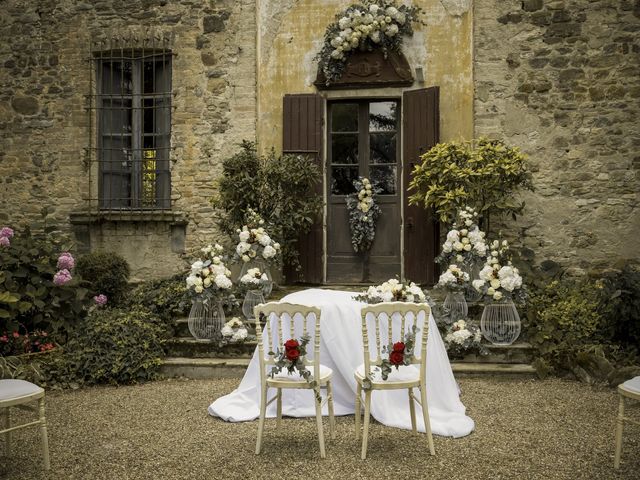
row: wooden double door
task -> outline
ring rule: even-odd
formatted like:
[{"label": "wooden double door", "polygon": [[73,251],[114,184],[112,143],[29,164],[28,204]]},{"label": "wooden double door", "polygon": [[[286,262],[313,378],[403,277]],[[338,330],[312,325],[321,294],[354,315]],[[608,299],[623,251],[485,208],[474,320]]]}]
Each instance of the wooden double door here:
[{"label": "wooden double door", "polygon": [[[407,189],[413,168],[420,159],[420,155],[437,143],[439,132],[438,103],[438,87],[405,91],[401,98],[387,98],[351,99],[327,101],[317,94],[288,95],[284,96],[283,152],[303,154],[313,157],[324,172],[324,179],[315,193],[326,198],[325,216],[318,219],[311,232],[300,239],[301,276],[291,274],[290,280],[296,279],[308,283],[377,283],[396,277],[425,284],[434,284],[436,274],[434,260],[439,242],[437,224],[429,213],[421,207],[409,206]],[[366,177],[381,190],[376,199],[382,211],[377,223],[376,236],[365,267],[365,258],[353,251],[345,197],[354,191],[353,182],[359,177]]]}]

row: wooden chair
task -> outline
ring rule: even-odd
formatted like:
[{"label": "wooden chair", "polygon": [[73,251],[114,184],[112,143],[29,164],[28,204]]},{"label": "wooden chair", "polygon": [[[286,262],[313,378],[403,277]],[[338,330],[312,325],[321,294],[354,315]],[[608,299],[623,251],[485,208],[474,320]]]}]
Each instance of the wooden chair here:
[{"label": "wooden chair", "polygon": [[626,421],[640,426],[640,422],[627,417],[625,417],[625,398],[640,401],[640,376],[637,376],[632,379],[625,382],[618,386],[619,400],[619,410],[617,420],[616,437],[615,441],[616,443],[614,464],[614,468],[618,469],[620,465],[622,445],[623,422]]},{"label": "wooden chair", "polygon": [[[431,456],[435,454],[428,410],[426,384],[426,359],[430,309],[429,305],[403,302],[389,302],[364,307],[361,312],[364,353],[364,363],[356,369],[355,376],[357,387],[355,402],[355,416],[356,438],[360,435],[361,392],[365,390],[364,415],[364,428],[361,455],[361,459],[366,459],[372,390],[384,390],[407,389],[413,434],[417,434],[414,400],[421,406]],[[418,369],[414,365],[402,366],[397,371],[394,366],[387,380],[382,380],[379,372],[372,371],[372,367],[380,366],[382,362],[382,346],[405,340],[405,334],[409,332],[415,323],[421,331],[416,336],[413,363],[419,365]],[[395,322],[397,328],[393,328],[393,317],[400,316],[400,322]],[[413,388],[418,388],[420,392],[419,400],[413,393]],[[422,312],[424,316],[423,326],[418,324]],[[374,351],[375,357],[370,357],[370,344]],[[386,338],[381,338],[381,332],[387,332]],[[371,323],[366,322],[368,317],[373,317]],[[365,389],[365,379],[368,385]]]},{"label": "wooden chair", "polygon": [[[9,456],[12,431],[33,426],[39,426],[41,435],[43,457],[45,470],[49,470],[50,466],[47,431],[45,413],[45,390],[27,381],[15,379],[5,379],[0,381],[0,412],[3,412],[5,423],[4,429],[0,431],[0,433],[4,433],[5,441],[6,455]],[[38,420],[29,423],[18,425],[12,427],[10,419],[10,408],[13,407],[36,410],[32,407],[24,405],[37,400],[39,405],[38,411],[39,415]]]},{"label": "wooden chair", "polygon": [[[283,344],[289,339],[298,339],[304,334],[309,334],[311,339],[307,347],[309,353],[313,346],[313,359],[304,358],[304,363],[313,376],[317,383],[315,407],[321,458],[326,458],[322,418],[322,407],[326,402],[328,406],[330,433],[333,438],[335,430],[335,424],[331,384],[332,370],[320,363],[320,309],[296,304],[272,302],[256,306],[254,310],[256,321],[256,331],[258,342],[258,353],[260,364],[261,398],[260,403],[260,413],[256,449],[256,454],[261,453],[263,432],[267,406],[277,400],[277,426],[281,426],[282,412],[282,389],[313,389],[301,375],[291,375],[285,370],[270,378],[266,367],[275,365],[274,356],[265,356],[265,352],[275,351],[283,348]],[[277,388],[277,393],[271,400],[267,401],[268,388]],[[320,388],[326,388],[327,393],[324,403],[317,400],[320,396]],[[263,335],[260,320],[264,316],[265,320],[265,335]]]}]

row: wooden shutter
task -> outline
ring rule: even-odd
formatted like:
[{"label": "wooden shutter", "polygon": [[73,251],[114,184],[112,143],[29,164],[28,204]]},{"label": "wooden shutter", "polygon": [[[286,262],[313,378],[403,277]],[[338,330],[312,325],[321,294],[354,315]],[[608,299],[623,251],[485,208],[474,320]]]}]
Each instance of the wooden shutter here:
[{"label": "wooden shutter", "polygon": [[404,198],[404,270],[406,279],[419,283],[435,284],[436,280],[436,266],[434,261],[438,251],[439,241],[439,228],[434,215],[420,206],[409,206],[408,201],[409,194],[408,189],[414,167],[420,160],[420,156],[439,142],[439,87],[431,87],[424,89],[406,91],[403,95],[403,145],[404,183],[405,187]]},{"label": "wooden shutter", "polygon": [[[324,104],[321,96],[316,94],[298,94],[294,95],[285,95],[283,101],[283,153],[301,154],[312,158],[322,170],[322,154],[323,132]],[[299,242],[300,263],[302,267],[301,277],[292,267],[285,266],[285,276],[289,282],[301,280],[306,283],[323,283],[323,231],[322,218],[320,214],[309,233],[300,237]],[[322,179],[317,184],[315,194],[322,196]]]}]

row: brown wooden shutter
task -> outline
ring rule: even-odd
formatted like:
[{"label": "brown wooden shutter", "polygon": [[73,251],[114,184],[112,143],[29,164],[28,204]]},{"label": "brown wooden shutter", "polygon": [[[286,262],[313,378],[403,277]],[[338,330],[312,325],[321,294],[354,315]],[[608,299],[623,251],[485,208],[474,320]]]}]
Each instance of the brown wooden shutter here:
[{"label": "brown wooden shutter", "polygon": [[436,266],[434,261],[438,251],[439,241],[439,227],[434,215],[420,206],[409,206],[408,201],[409,194],[408,187],[411,180],[413,168],[420,160],[420,156],[439,142],[439,87],[431,87],[424,89],[406,91],[403,95],[403,143],[404,183],[405,187],[404,198],[404,253],[405,279],[420,283],[434,284],[436,280]]},{"label": "brown wooden shutter", "polygon": [[[294,95],[285,95],[283,101],[283,153],[303,154],[313,159],[322,170],[322,153],[324,106],[322,96],[315,94],[296,94]],[[300,237],[299,242],[300,263],[302,267],[301,278],[293,268],[285,266],[285,275],[288,282],[301,280],[306,283],[323,283],[323,233],[322,216],[319,216],[309,233]],[[316,186],[316,194],[322,196],[322,180]]]}]

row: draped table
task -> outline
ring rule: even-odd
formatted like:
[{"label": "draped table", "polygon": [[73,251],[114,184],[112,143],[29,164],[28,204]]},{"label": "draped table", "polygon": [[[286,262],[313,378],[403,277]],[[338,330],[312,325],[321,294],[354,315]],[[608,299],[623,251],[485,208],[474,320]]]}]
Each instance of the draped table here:
[{"label": "draped table", "polygon": [[[335,415],[347,415],[354,413],[356,385],[354,374],[355,369],[363,363],[363,353],[360,310],[365,304],[354,300],[354,292],[309,289],[285,296],[281,301],[319,307],[321,311],[321,333],[320,356],[321,363],[333,369],[333,390]],[[445,347],[432,315],[429,319],[429,334],[427,342],[427,391],[430,421],[433,433],[442,436],[461,437],[473,432],[475,422],[465,414],[465,408],[459,398],[459,391],[450,366]],[[231,422],[255,420],[259,416],[260,392],[259,359],[256,349],[239,387],[231,393],[215,400],[208,408],[209,414]],[[411,430],[410,414],[406,390],[391,391],[373,391],[371,413],[374,418],[385,425]],[[295,417],[315,416],[313,391],[284,389],[283,394],[283,415]],[[276,417],[276,402],[267,407],[267,417]],[[417,415],[418,430],[424,433],[425,427],[421,415]]]}]

